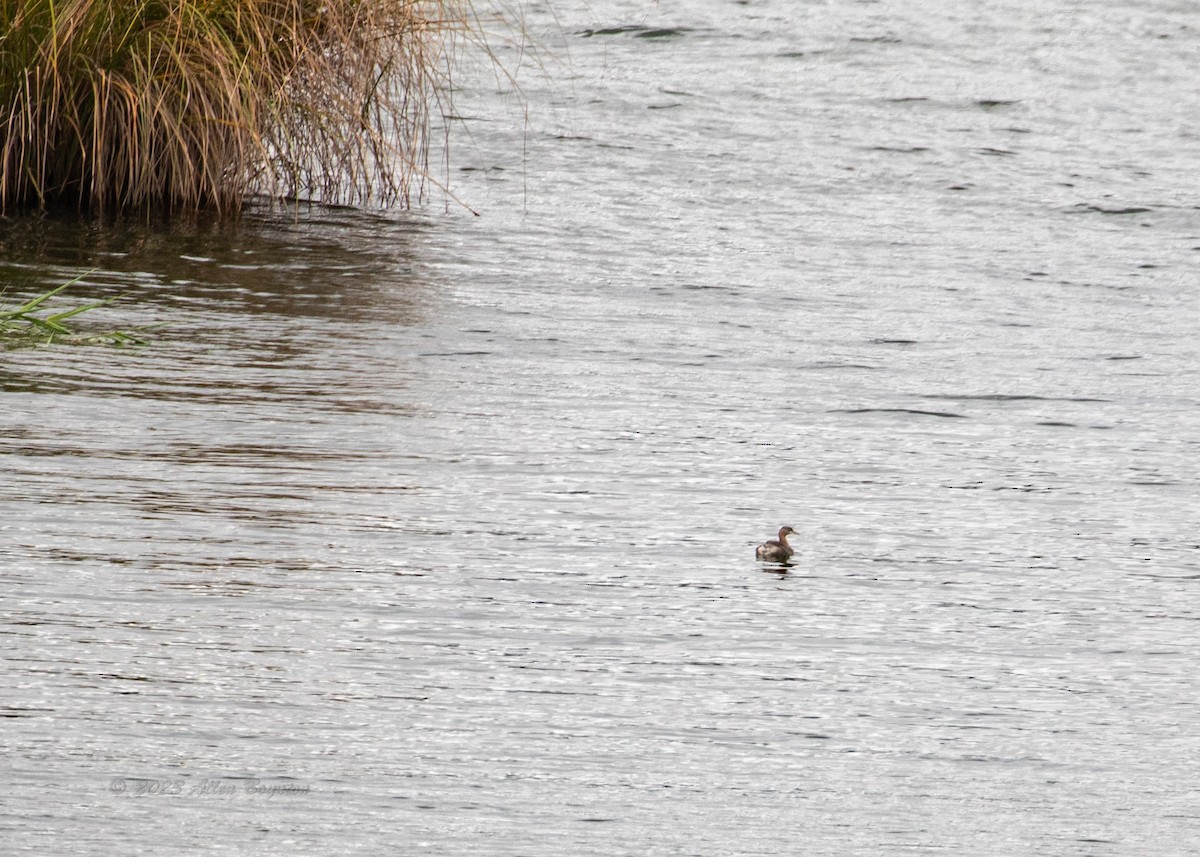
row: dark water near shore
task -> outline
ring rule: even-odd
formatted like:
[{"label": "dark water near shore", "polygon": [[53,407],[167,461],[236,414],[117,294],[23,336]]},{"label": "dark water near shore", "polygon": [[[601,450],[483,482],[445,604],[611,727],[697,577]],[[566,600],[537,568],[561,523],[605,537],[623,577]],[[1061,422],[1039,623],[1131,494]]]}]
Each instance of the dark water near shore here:
[{"label": "dark water near shore", "polygon": [[[252,210],[239,227],[109,227],[65,219],[0,221],[3,304],[86,272],[86,293],[132,296],[93,315],[98,326],[162,323],[148,348],[62,347],[0,354],[0,486],[4,784],[0,837],[11,854],[746,854],[1193,854],[1200,850],[1200,656],[1200,295],[1200,130],[1194,88],[1200,21],[1192,7],[1168,2],[1068,4],[696,3],[558,2],[524,9],[543,67],[493,42],[520,86],[464,71],[451,165],[453,191],[480,216],[439,199],[415,213]],[[801,534],[790,570],[755,564],[752,546],[788,522]]]}]

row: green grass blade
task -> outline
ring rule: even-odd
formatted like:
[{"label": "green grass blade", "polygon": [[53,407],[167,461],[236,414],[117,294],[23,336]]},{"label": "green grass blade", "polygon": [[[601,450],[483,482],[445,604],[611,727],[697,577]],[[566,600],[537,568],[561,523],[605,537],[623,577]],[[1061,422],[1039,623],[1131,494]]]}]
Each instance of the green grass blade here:
[{"label": "green grass blade", "polygon": [[51,315],[46,317],[46,321],[53,323],[58,323],[65,319],[70,318],[81,313],[94,309],[108,305],[115,299],[106,299]]},{"label": "green grass blade", "polygon": [[44,319],[32,316],[23,319],[28,321],[31,325],[52,334],[65,334],[69,335],[71,333],[70,329],[63,325]]},{"label": "green grass blade", "polygon": [[14,310],[10,311],[13,316],[22,316],[36,308],[50,298],[58,294],[71,285],[78,282],[80,278],[63,284],[34,298],[25,304],[19,307]]}]

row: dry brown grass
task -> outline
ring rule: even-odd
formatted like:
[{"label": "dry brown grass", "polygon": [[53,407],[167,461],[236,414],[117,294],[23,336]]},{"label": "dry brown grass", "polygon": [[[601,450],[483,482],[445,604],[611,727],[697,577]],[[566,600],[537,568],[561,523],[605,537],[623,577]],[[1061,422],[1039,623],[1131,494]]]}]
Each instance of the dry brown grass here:
[{"label": "dry brown grass", "polygon": [[69,204],[91,209],[192,211],[207,207],[234,213],[250,193],[352,204],[410,202],[421,194],[429,175],[431,120],[443,110],[456,41],[471,30],[470,0],[105,0],[0,0],[0,208],[7,211],[27,206]]}]

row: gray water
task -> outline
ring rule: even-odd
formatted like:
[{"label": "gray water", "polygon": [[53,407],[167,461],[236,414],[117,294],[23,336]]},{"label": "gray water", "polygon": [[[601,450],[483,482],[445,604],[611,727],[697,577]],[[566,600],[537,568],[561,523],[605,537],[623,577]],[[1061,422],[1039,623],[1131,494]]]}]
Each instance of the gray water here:
[{"label": "gray water", "polygon": [[[560,855],[1193,854],[1200,850],[1200,713],[1195,685],[1200,559],[1200,298],[1194,288],[1200,239],[1200,122],[1195,87],[1200,16],[1185,3],[715,2],[556,2],[523,7],[529,54],[499,27],[491,46],[515,81],[470,63],[460,73],[448,179],[462,205],[436,193],[416,212],[252,209],[237,227],[105,225],[61,218],[0,221],[4,304],[84,273],[84,294],[130,296],[91,315],[99,327],[160,323],[146,348],[58,347],[0,355],[3,650],[1,837],[6,854],[431,854]],[[753,547],[786,522],[800,531],[790,568],[755,563]]]}]

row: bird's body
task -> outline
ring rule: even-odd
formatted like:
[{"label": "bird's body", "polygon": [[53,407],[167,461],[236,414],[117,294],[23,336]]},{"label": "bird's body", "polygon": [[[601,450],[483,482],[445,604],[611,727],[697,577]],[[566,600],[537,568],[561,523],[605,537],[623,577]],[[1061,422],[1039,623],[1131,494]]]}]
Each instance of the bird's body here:
[{"label": "bird's body", "polygon": [[785,562],[793,556],[794,551],[788,543],[787,537],[795,531],[789,526],[784,526],[779,530],[778,539],[768,540],[756,548],[756,559],[761,560],[779,562]]}]

